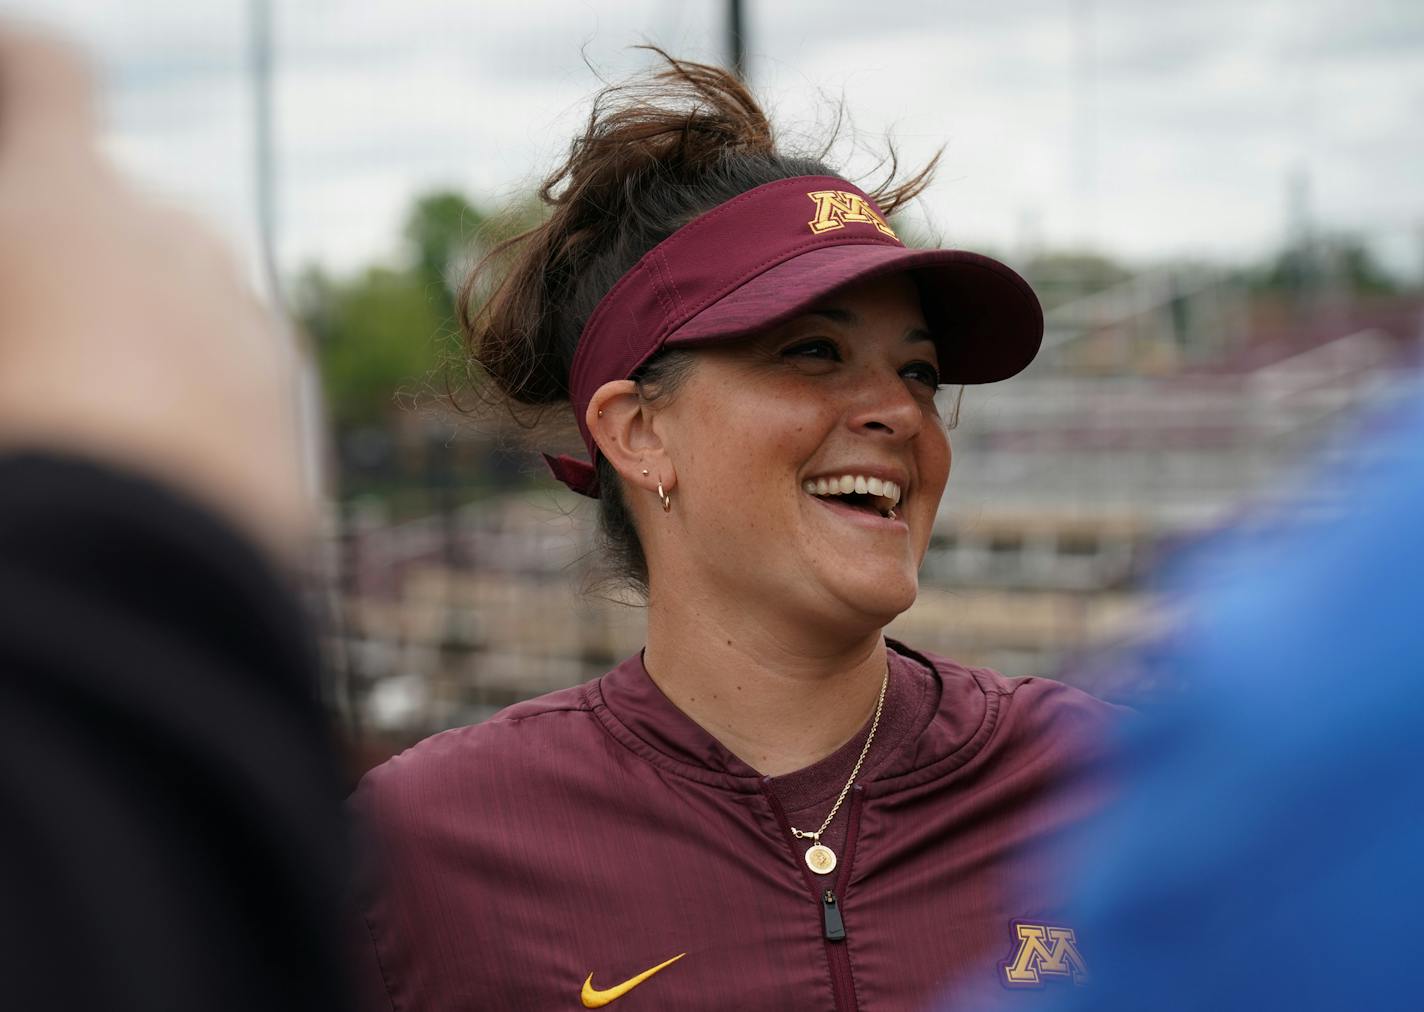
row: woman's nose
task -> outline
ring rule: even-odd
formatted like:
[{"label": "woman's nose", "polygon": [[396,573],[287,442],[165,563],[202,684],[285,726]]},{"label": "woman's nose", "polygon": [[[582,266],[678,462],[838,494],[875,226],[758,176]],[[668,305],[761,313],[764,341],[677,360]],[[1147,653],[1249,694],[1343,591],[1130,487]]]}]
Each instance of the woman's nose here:
[{"label": "woman's nose", "polygon": [[876,433],[901,440],[910,438],[918,433],[923,423],[924,406],[910,389],[907,380],[894,369],[876,369],[872,375],[863,376],[853,397],[853,405],[849,420],[851,427],[859,432]]}]

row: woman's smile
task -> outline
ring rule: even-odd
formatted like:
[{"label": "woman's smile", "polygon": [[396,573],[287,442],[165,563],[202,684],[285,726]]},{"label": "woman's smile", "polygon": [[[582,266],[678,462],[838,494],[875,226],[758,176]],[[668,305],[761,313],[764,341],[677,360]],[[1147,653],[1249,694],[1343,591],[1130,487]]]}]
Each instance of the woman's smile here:
[{"label": "woman's smile", "polygon": [[883,511],[877,506],[865,505],[857,505],[852,501],[838,497],[816,497],[818,504],[842,520],[870,530],[898,534],[909,534],[909,526],[905,519],[899,516],[891,508]]},{"label": "woman's smile", "polygon": [[903,478],[885,476],[885,472],[870,468],[846,470],[842,473],[804,480],[802,485],[803,491],[825,502],[827,506],[848,508],[860,513],[874,513],[885,519],[897,519],[896,508],[900,505],[904,482]]}]

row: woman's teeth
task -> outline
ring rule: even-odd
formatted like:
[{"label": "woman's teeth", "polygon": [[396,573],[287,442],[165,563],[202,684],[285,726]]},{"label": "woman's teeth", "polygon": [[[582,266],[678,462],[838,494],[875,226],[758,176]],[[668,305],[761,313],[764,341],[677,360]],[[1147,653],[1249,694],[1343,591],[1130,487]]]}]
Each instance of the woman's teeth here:
[{"label": "woman's teeth", "polygon": [[803,490],[814,495],[829,495],[866,494],[891,499],[893,503],[898,503],[901,493],[901,488],[897,483],[876,478],[850,474],[839,477],[809,479],[803,482]]},{"label": "woman's teeth", "polygon": [[897,483],[873,477],[848,474],[838,477],[824,477],[816,479],[808,479],[803,482],[803,490],[810,494],[818,496],[843,495],[853,495],[868,496],[872,498],[872,506],[883,515],[889,515],[899,503],[902,490]]}]

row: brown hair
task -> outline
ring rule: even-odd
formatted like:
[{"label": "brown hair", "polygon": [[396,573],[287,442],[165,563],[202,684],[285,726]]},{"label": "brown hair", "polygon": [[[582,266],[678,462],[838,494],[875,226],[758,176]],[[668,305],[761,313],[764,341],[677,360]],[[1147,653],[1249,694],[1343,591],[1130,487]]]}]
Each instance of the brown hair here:
[{"label": "brown hair", "polygon": [[[584,130],[572,143],[567,159],[543,181],[538,193],[549,214],[541,224],[498,245],[473,271],[459,292],[459,318],[473,360],[519,417],[535,419],[546,406],[568,404],[570,367],[584,323],[611,287],[653,247],[701,214],[749,189],[785,178],[837,173],[823,162],[830,145],[812,155],[778,152],[769,120],[745,85],[720,67],[675,59],[657,47],[649,47],[664,64],[645,76],[605,87],[595,98]],[[646,561],[615,470],[599,456],[600,530],[614,574],[646,592]],[[644,397],[670,396],[688,372],[696,353],[664,351],[635,375]],[[887,156],[890,179],[870,192],[887,216],[922,191],[930,180],[938,158],[896,185],[893,146]]]}]

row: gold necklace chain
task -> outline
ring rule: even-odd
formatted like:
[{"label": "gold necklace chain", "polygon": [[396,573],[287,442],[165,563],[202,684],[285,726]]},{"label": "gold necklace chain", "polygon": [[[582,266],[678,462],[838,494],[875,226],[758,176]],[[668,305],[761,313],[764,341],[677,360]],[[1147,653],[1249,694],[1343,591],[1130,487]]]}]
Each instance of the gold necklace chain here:
[{"label": "gold necklace chain", "polygon": [[834,818],[845,799],[859,772],[874,739],[881,715],[888,682],[888,666],[883,678],[871,727],[867,739],[846,783],[839,793],[835,803],[818,830],[811,833],[794,828],[790,830],[796,839],[810,839],[819,844],[821,836]]}]

